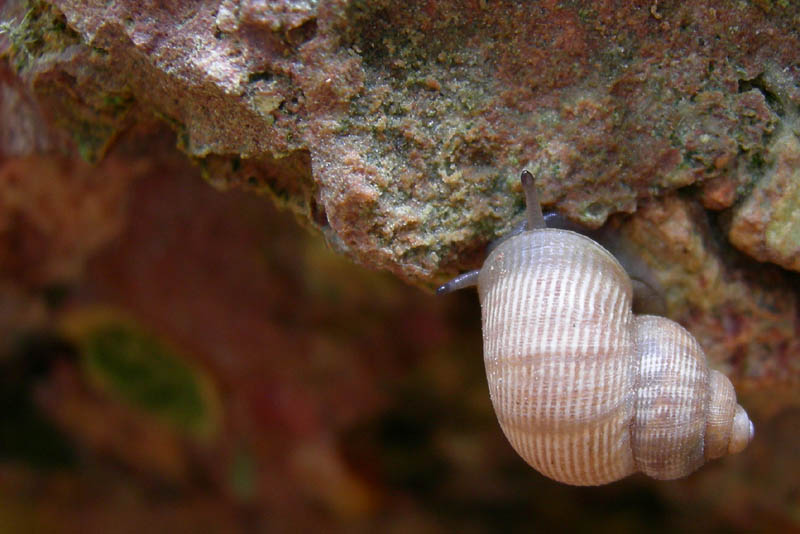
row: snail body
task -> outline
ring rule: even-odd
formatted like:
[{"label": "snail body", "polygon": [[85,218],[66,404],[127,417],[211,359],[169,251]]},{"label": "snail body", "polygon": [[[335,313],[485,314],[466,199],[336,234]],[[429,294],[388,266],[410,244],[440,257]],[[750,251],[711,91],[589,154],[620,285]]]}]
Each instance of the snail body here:
[{"label": "snail body", "polygon": [[722,373],[709,369],[701,346],[684,328],[667,318],[632,313],[633,289],[631,279],[613,255],[591,239],[575,232],[544,227],[532,176],[525,171],[522,180],[528,203],[528,229],[500,243],[490,254],[481,269],[462,275],[440,289],[440,293],[477,284],[481,304],[485,363],[490,396],[502,430],[519,455],[540,473],[558,481],[575,485],[596,485],[609,483],[639,471],[659,480],[685,477],[708,460],[743,450],[752,438],[753,427],[742,407],[737,404],[732,384]]}]

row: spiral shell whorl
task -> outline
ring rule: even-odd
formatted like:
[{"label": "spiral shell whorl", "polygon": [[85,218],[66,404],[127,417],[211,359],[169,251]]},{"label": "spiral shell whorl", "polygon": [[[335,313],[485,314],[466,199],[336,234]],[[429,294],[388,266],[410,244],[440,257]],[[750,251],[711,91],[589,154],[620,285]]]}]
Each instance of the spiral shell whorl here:
[{"label": "spiral shell whorl", "polygon": [[733,421],[733,427],[728,449],[728,454],[735,454],[740,452],[745,449],[752,439],[754,435],[754,425],[741,405],[737,405]]},{"label": "spiral shell whorl", "polygon": [[653,316],[637,316],[634,322],[636,348],[639,360],[639,373],[633,443],[637,469],[654,478],[661,479],[673,479],[685,476],[697,469],[707,460],[742,451],[752,437],[753,427],[742,407],[736,404],[736,395],[730,380],[718,371],[708,369],[704,352],[697,341],[682,327],[669,319]]},{"label": "spiral shell whorl", "polygon": [[637,470],[657,479],[673,479],[687,475],[704,463],[704,440],[708,394],[709,374],[703,352],[696,340],[681,326],[666,318],[654,316],[637,316],[634,321],[636,351],[639,362],[632,444]]},{"label": "spiral shell whorl", "polygon": [[710,392],[705,433],[705,458],[710,459],[719,458],[728,454],[733,429],[733,425],[736,409],[736,396],[731,382],[723,375],[713,369],[710,373],[710,383],[709,388]]}]

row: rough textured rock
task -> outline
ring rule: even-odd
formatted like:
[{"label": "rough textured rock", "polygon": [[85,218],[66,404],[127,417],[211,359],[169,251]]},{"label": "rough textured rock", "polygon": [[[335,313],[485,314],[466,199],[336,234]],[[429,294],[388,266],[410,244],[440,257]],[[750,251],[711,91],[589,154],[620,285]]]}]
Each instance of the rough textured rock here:
[{"label": "rough textured rock", "polygon": [[796,271],[800,271],[800,144],[796,133],[789,129],[771,145],[769,154],[772,161],[771,167],[754,187],[751,193],[733,213],[729,237],[733,244],[759,261],[768,261]]},{"label": "rough textured rock", "polygon": [[800,375],[800,336],[800,312],[797,292],[786,288],[796,288],[798,275],[788,274],[773,266],[762,267],[719,241],[719,234],[707,213],[692,200],[671,195],[663,200],[645,202],[633,217],[627,219],[616,230],[628,246],[635,249],[633,254],[648,265],[666,301],[666,314],[687,325],[703,347],[713,366],[739,379],[739,388],[757,390],[773,388],[774,394],[787,393],[794,397]]},{"label": "rough textured rock", "polygon": [[[696,198],[709,208],[722,209],[744,200],[769,158],[777,158],[784,145],[774,145],[774,132],[792,129],[800,55],[797,4],[785,2],[637,3],[393,2],[328,1],[276,2],[174,2],[165,10],[155,4],[67,0],[26,2],[18,0],[5,7],[10,62],[90,160],[101,158],[114,136],[143,114],[161,117],[179,134],[179,147],[202,163],[211,182],[268,191],[322,231],[330,243],[365,265],[388,270],[415,283],[430,283],[448,272],[476,264],[481,245],[510,228],[522,208],[515,176],[524,165],[535,171],[547,204],[592,227],[600,226],[612,212],[634,212],[640,200],[693,184]],[[773,258],[791,257],[790,244],[772,239]]]}]

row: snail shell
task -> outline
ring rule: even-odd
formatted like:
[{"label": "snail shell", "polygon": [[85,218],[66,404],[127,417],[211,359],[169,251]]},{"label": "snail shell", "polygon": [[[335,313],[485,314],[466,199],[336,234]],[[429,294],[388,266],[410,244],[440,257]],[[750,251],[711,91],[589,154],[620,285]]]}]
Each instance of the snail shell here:
[{"label": "snail shell", "polygon": [[678,324],[663,317],[632,314],[633,286],[625,270],[607,250],[589,238],[575,232],[544,227],[531,175],[526,172],[522,174],[529,207],[529,230],[505,240],[492,251],[480,270],[465,274],[439,289],[441,293],[477,284],[481,303],[485,363],[491,399],[502,429],[514,449],[536,470],[557,481],[577,485],[600,485],[640,471],[656,479],[677,479],[694,471],[707,460],[742,451],[753,437],[753,425],[737,401],[731,382],[719,372],[708,369],[704,352],[694,337]]}]

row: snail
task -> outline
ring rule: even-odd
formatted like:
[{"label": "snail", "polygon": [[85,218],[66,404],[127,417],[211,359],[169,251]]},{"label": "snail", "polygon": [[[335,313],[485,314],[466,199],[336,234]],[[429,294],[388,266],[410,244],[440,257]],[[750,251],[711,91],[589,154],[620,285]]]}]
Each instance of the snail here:
[{"label": "snail", "polygon": [[630,277],[614,256],[595,241],[574,231],[546,228],[532,175],[524,170],[521,179],[527,205],[527,228],[497,245],[489,254],[481,269],[462,274],[439,288],[438,295],[477,285],[481,304],[484,358],[491,399],[503,432],[514,449],[532,467],[549,478],[572,485],[601,485],[640,472],[657,479],[673,479],[688,475],[709,460],[742,451],[753,437],[754,426],[737,400],[731,381],[719,371],[709,369],[701,346],[690,333],[674,321],[656,315],[637,315],[632,312],[633,287]]}]

